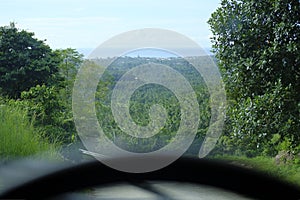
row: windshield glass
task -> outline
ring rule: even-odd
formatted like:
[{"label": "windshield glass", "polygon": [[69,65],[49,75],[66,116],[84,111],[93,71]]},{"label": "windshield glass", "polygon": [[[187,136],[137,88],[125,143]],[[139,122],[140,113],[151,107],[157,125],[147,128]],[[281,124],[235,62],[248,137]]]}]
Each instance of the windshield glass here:
[{"label": "windshield glass", "polygon": [[[182,156],[220,160],[251,170],[258,170],[300,187],[300,1],[291,0],[279,1],[266,0],[262,1],[249,0],[171,1],[104,0],[98,1],[16,1],[2,1],[2,16],[0,20],[0,168],[14,161],[29,158],[40,161],[78,163],[95,158],[115,169],[128,172],[141,173],[164,168]],[[137,161],[127,165],[105,163],[105,158],[143,155],[147,161]],[[171,155],[170,160],[156,161],[149,165],[152,156]],[[0,179],[0,187],[5,184]]]}]

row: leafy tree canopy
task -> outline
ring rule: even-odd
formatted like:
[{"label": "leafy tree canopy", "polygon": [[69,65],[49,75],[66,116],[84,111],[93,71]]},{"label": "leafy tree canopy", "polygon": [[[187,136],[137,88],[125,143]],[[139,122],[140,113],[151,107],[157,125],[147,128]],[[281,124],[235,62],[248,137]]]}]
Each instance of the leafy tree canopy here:
[{"label": "leafy tree canopy", "polygon": [[[215,53],[217,57],[220,61],[220,65],[229,88],[234,89],[228,92],[235,97],[246,97],[259,94],[264,94],[267,88],[272,86],[280,79],[284,86],[292,85],[296,91],[300,91],[300,80],[299,82],[300,69],[300,2],[293,0],[265,0],[261,1],[251,0],[223,0],[220,7],[213,13],[209,22],[212,31],[214,35],[213,40]],[[241,87],[234,87],[237,85]]]},{"label": "leafy tree canopy", "polygon": [[14,23],[12,23],[8,26],[0,27],[0,84],[1,92],[5,95],[7,95],[11,98],[19,98],[22,91],[26,91],[39,84],[43,84],[50,85],[54,80],[54,74],[58,72],[58,66],[62,59],[48,46],[42,41],[34,38],[34,33],[29,32],[16,28]]},{"label": "leafy tree canopy", "polygon": [[280,150],[279,146],[285,141],[289,141],[291,145],[285,149],[294,152],[299,151],[300,147],[300,82],[299,78],[300,74],[300,1],[296,0],[222,0],[221,5],[211,16],[209,23],[214,36],[212,38],[213,46],[226,86],[227,94],[230,100],[229,105],[226,134],[224,141],[229,141],[236,145],[231,145],[239,148],[246,152],[251,149],[251,156],[259,154],[275,155]]}]

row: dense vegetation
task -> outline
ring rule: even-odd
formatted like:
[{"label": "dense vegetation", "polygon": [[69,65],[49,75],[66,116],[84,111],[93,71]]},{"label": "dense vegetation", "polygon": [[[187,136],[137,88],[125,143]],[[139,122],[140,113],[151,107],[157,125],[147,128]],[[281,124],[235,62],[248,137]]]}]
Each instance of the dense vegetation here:
[{"label": "dense vegetation", "polygon": [[263,1],[247,0],[223,0],[220,7],[212,14],[209,24],[214,35],[212,39],[214,51],[225,82],[228,100],[228,107],[226,129],[220,143],[221,151],[234,154],[246,155],[251,157],[260,155],[274,156],[283,151],[296,157],[300,150],[300,67],[300,2],[292,0],[274,1],[267,0]]},{"label": "dense vegetation", "polygon": [[129,110],[132,118],[138,126],[144,126],[149,125],[149,110],[152,105],[157,104],[162,105],[166,110],[168,114],[165,125],[161,129],[155,136],[145,139],[132,137],[122,131],[118,126],[113,117],[111,109],[111,94],[116,83],[121,77],[123,75],[131,69],[137,66],[140,66],[146,63],[155,63],[170,66],[182,74],[186,78],[193,88],[196,94],[199,106],[201,120],[198,127],[198,131],[194,143],[187,153],[197,155],[209,124],[210,117],[209,98],[209,92],[201,76],[192,65],[182,58],[173,57],[167,58],[129,57],[120,57],[112,62],[102,77],[99,82],[96,97],[96,101],[97,115],[99,123],[109,138],[124,149],[137,152],[148,152],[160,149],[172,141],[178,131],[181,119],[180,109],[180,105],[176,97],[173,92],[165,87],[155,84],[147,84],[139,88],[133,94],[130,100]]},{"label": "dense vegetation", "polygon": [[[38,149],[45,150],[48,143],[49,148],[68,145],[76,140],[76,132],[72,117],[71,108],[71,95],[73,82],[77,72],[77,68],[82,61],[83,56],[73,49],[53,50],[42,41],[35,38],[33,33],[17,29],[13,22],[8,26],[0,27],[0,79],[1,105],[0,110],[2,114],[9,113],[6,117],[1,118],[2,121],[0,133],[1,137],[5,137],[5,140],[0,139],[2,143],[0,152],[1,158],[13,156],[19,156],[26,155],[30,153],[37,153]],[[14,130],[12,135],[8,133],[9,129]],[[20,142],[23,137],[24,141]],[[20,127],[14,128],[10,126]],[[36,143],[40,143],[40,147]]]},{"label": "dense vegetation", "polygon": [[300,164],[300,82],[299,78],[300,72],[300,2],[292,0],[273,1],[269,0],[260,1],[250,0],[222,0],[220,7],[212,14],[209,23],[214,36],[212,38],[214,52],[225,83],[228,102],[226,122],[224,131],[214,152],[214,156],[251,167],[257,168],[286,180],[299,184]]},{"label": "dense vegetation", "polygon": [[20,98],[21,92],[26,91],[35,86],[44,84],[51,85],[56,79],[55,75],[58,71],[58,65],[60,60],[57,54],[51,50],[49,46],[45,45],[44,42],[33,38],[34,34],[23,30],[19,31],[15,26],[13,22],[8,26],[0,27],[1,38],[0,49],[1,54],[0,61],[1,70],[0,71],[0,82],[2,93],[11,98]]}]

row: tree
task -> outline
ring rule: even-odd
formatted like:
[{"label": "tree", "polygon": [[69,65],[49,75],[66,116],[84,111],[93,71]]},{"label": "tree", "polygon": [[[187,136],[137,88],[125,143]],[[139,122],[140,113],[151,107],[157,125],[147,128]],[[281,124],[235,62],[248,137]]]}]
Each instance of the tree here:
[{"label": "tree", "polygon": [[[272,152],[266,152],[266,149],[272,149],[272,146],[278,145],[288,138],[291,142],[291,151],[296,150],[300,143],[300,79],[299,81],[300,70],[300,2],[293,0],[265,0],[261,1],[251,0],[222,0],[221,5],[211,16],[209,23],[214,36],[212,38],[213,48],[219,63],[219,66],[226,84],[226,88],[230,103],[228,116],[227,135],[229,139],[244,148],[246,145],[252,145],[252,150],[256,148],[256,154],[265,153],[271,155],[276,154],[276,149]],[[281,135],[275,144],[271,142],[274,137],[278,138],[277,134]]]},{"label": "tree", "polygon": [[20,97],[22,91],[26,91],[35,86],[44,84],[48,85],[54,82],[54,74],[58,72],[58,66],[61,61],[57,54],[51,50],[51,48],[42,41],[34,38],[34,33],[29,32],[16,28],[14,23],[12,23],[8,26],[0,27],[0,87],[3,94],[15,99]]},{"label": "tree", "polygon": [[78,70],[83,61],[83,54],[81,54],[74,49],[70,48],[66,48],[68,49],[63,49],[55,50],[55,53],[60,57],[61,61],[59,65],[59,75],[61,79],[60,84],[59,82],[60,86],[64,89],[63,96],[66,100],[70,101],[69,104],[71,104],[71,99],[73,86],[77,73]]},{"label": "tree", "polygon": [[83,61],[83,54],[81,54],[74,49],[70,48],[66,48],[68,49],[63,49],[55,50],[55,53],[57,53],[61,59],[62,61],[59,66],[61,75],[67,80],[72,83],[76,77],[77,71]]}]

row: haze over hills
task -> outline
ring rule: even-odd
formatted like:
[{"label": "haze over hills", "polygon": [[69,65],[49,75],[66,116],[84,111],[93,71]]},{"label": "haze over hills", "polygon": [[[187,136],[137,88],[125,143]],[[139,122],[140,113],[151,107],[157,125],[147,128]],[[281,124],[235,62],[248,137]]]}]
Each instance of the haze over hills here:
[{"label": "haze over hills", "polygon": [[[169,53],[165,53],[157,54],[157,51],[152,51],[154,52],[148,51],[146,52],[148,53],[141,55],[143,54],[133,53],[130,55],[127,56],[134,57],[140,56],[143,57],[170,57],[170,55]],[[94,48],[77,48],[77,51],[82,54],[83,54],[85,58],[89,57],[89,55],[96,49]],[[209,55],[213,55],[212,51],[211,53],[211,48],[209,47],[205,48],[203,48],[206,54],[207,53]],[[161,50],[160,52],[162,52]]]}]

